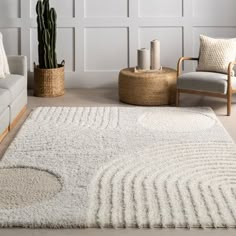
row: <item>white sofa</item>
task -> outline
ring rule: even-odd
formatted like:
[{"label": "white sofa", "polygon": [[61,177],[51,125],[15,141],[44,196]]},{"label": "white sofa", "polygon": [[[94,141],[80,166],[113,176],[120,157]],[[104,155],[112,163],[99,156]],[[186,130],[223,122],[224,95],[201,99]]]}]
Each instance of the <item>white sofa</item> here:
[{"label": "white sofa", "polygon": [[26,111],[27,99],[27,60],[25,56],[8,56],[8,61],[11,75],[7,75],[6,79],[0,79],[0,143],[9,131],[13,128],[20,117]]}]

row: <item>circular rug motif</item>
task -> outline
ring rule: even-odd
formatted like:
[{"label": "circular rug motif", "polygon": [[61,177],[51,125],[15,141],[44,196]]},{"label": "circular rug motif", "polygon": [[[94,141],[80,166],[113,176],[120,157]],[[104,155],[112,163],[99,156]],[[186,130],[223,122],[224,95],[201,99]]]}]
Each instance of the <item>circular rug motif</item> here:
[{"label": "circular rug motif", "polygon": [[0,209],[9,209],[20,208],[34,204],[42,201],[51,199],[60,191],[62,187],[58,177],[46,171],[30,168],[23,168],[4,168],[0,169]]},{"label": "circular rug motif", "polygon": [[177,112],[173,110],[171,111],[165,111],[165,113],[161,112],[148,112],[141,116],[138,121],[142,126],[148,129],[155,130],[157,130],[165,132],[195,132],[209,129],[213,127],[215,125],[216,121],[215,119],[211,117],[204,114],[195,112],[187,111],[179,111]]}]

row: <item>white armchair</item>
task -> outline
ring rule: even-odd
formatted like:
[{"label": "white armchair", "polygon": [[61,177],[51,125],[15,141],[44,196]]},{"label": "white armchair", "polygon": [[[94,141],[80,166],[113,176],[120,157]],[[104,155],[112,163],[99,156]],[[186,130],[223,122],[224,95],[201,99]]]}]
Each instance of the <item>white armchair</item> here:
[{"label": "white armchair", "polygon": [[230,62],[228,68],[228,74],[224,74],[212,72],[193,72],[182,74],[182,65],[183,61],[188,60],[193,60],[198,61],[198,58],[183,57],[179,59],[177,67],[177,81],[176,102],[176,106],[179,106],[179,102],[180,94],[183,93],[192,94],[203,95],[222,98],[227,99],[227,115],[230,116],[231,112],[231,108],[232,94],[236,92],[236,77],[232,77],[232,70],[236,63],[236,62]]}]

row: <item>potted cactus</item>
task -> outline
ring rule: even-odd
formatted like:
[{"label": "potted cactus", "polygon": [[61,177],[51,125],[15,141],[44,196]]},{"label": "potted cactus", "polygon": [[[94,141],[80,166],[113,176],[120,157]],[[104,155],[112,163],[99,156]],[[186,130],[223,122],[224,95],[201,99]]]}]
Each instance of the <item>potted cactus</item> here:
[{"label": "potted cactus", "polygon": [[60,96],[64,95],[64,61],[60,64],[57,63],[56,44],[56,38],[57,16],[56,12],[54,8],[50,8],[49,0],[38,0],[36,7],[37,16],[38,34],[38,59],[39,65],[35,64],[34,69],[34,90],[35,96],[44,97],[53,97]]}]

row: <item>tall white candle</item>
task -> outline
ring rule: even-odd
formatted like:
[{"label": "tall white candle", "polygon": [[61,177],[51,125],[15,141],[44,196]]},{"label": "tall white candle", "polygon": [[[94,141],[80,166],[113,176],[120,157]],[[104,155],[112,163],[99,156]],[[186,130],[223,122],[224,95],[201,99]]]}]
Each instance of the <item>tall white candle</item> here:
[{"label": "tall white candle", "polygon": [[151,69],[154,70],[159,70],[161,68],[160,57],[160,41],[157,40],[153,40],[151,43]]},{"label": "tall white candle", "polygon": [[150,50],[145,48],[141,48],[143,49],[138,50],[138,69],[145,70],[150,70]]}]

